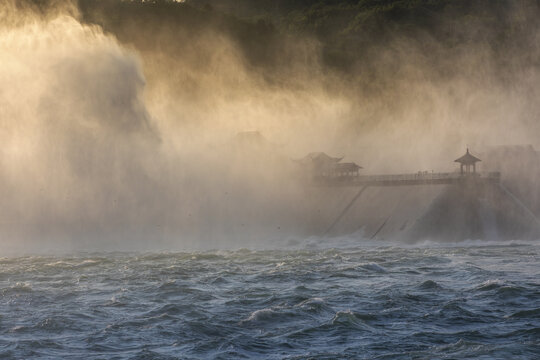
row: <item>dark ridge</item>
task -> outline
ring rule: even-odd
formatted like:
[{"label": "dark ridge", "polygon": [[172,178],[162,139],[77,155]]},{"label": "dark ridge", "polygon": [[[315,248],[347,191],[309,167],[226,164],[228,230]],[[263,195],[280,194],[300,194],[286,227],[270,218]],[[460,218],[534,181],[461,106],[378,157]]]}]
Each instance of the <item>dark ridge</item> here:
[{"label": "dark ridge", "polygon": [[500,58],[500,63],[505,65],[514,54],[510,53],[536,41],[533,34],[538,30],[537,18],[540,7],[540,1],[536,0],[361,0],[322,0],[318,1],[298,0],[215,0],[211,2],[207,0],[187,0],[189,4],[200,7],[210,4],[215,9],[250,20],[263,18],[271,21],[284,33],[294,33],[318,37],[323,45],[323,59],[327,65],[343,70],[350,70],[363,63],[376,61],[377,55],[386,48],[409,42],[423,48],[426,54],[441,47],[451,52],[457,52],[468,44],[484,45]]},{"label": "dark ridge", "polygon": [[253,65],[271,65],[277,62],[283,53],[280,48],[279,33],[271,23],[261,19],[255,22],[241,20],[232,15],[215,11],[210,7],[194,7],[188,4],[171,1],[159,0],[149,2],[135,1],[78,0],[83,22],[100,25],[104,30],[113,34],[122,42],[133,45],[141,51],[158,51],[177,55],[190,42],[196,41],[197,37],[207,33],[212,33],[218,36],[227,36],[238,45],[248,62]]},{"label": "dark ridge", "polygon": [[[141,51],[160,51],[175,55],[202,34],[209,33],[227,37],[237,45],[249,65],[266,69],[289,67],[294,58],[293,54],[302,55],[297,47],[306,39],[316,39],[320,45],[322,64],[329,70],[363,76],[365,83],[397,74],[406,62],[416,62],[435,78],[451,77],[458,71],[465,71],[461,59],[480,49],[497,67],[493,75],[505,82],[515,71],[540,64],[536,35],[540,29],[537,19],[540,12],[540,0],[322,0],[318,1],[298,0],[187,0],[181,3],[170,0],[141,1],[101,0],[25,0],[16,2],[18,7],[29,7],[41,13],[74,3],[79,5],[81,19],[86,22],[98,24],[127,44],[131,44]],[[407,59],[409,52],[416,54],[417,58]]]}]

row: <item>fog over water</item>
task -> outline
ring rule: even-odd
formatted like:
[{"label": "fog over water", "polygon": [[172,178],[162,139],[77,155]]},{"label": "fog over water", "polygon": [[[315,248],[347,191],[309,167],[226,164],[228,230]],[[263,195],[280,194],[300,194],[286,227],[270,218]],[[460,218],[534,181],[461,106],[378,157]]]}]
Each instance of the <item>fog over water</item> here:
[{"label": "fog over water", "polygon": [[[174,34],[174,46],[143,47],[136,44],[168,42],[167,31],[147,34],[143,24],[132,23],[121,31],[137,41],[117,39],[114,34],[86,21],[75,3],[55,1],[40,11],[12,0],[1,0],[0,19],[0,194],[2,198],[0,239],[7,250],[20,251],[36,250],[210,248],[263,244],[271,239],[302,235],[305,192],[303,184],[297,181],[293,160],[311,151],[323,151],[361,164],[367,173],[415,172],[419,170],[454,171],[453,161],[468,145],[480,150],[501,144],[538,144],[540,105],[539,33],[536,25],[500,59],[487,44],[457,44],[451,50],[439,44],[428,34],[414,39],[397,37],[373,53],[368,67],[355,66],[344,74],[323,64],[321,45],[315,38],[299,35],[276,39],[282,60],[267,68],[253,64],[235,39],[210,24],[200,31]],[[533,2],[521,2],[505,16],[501,26],[529,27],[538,14]],[[463,24],[463,32],[486,31],[482,24]]]}]

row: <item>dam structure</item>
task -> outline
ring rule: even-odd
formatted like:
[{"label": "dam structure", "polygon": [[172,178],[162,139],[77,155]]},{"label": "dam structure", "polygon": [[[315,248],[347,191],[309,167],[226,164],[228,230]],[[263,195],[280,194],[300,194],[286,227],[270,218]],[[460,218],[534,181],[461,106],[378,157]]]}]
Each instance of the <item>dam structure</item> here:
[{"label": "dam structure", "polygon": [[332,237],[353,234],[369,239],[408,241],[433,240],[454,241],[484,239],[489,240],[525,239],[540,237],[540,222],[535,214],[501,183],[501,171],[479,172],[476,165],[481,160],[470,153],[468,148],[465,155],[455,160],[460,166],[459,171],[443,173],[421,172],[410,174],[376,175],[360,175],[358,170],[363,167],[353,163],[340,166],[342,158],[334,158],[322,153],[312,153],[299,161],[309,173],[310,183],[308,198],[310,213],[308,221],[310,232]]},{"label": "dam structure", "polygon": [[323,153],[318,153],[317,162],[312,168],[314,184],[325,186],[392,186],[415,185],[444,185],[459,184],[464,182],[489,183],[499,183],[501,176],[500,172],[476,172],[476,163],[482,161],[470,153],[468,148],[466,154],[455,160],[460,166],[460,172],[454,172],[436,173],[424,171],[412,174],[380,175],[359,175],[358,170],[363,168],[354,163],[338,163],[342,158],[332,158]]}]

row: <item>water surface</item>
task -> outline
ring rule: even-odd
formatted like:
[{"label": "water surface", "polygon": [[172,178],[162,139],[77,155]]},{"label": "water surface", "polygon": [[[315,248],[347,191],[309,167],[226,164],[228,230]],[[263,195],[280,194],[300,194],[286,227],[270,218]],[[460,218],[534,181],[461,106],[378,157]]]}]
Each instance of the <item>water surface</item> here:
[{"label": "water surface", "polygon": [[540,357],[540,245],[536,243],[464,243],[450,246],[433,244],[407,247],[391,244],[311,240],[270,250],[225,250],[167,253],[90,253],[73,255],[8,257],[0,259],[0,358],[26,359],[31,358],[140,359],[224,359],[247,358],[282,359],[432,359],[436,358],[533,359]]}]

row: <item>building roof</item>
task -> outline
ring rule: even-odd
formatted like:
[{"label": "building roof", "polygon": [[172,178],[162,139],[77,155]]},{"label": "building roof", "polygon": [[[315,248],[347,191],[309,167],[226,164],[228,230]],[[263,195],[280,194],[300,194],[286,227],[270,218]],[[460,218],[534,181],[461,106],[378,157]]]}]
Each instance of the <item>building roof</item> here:
[{"label": "building roof", "polygon": [[315,164],[319,165],[328,164],[333,164],[337,163],[343,159],[343,157],[340,158],[336,157],[331,157],[325,153],[323,152],[312,152],[307,155],[303,158],[297,161],[299,162],[299,163],[307,165],[308,164]]},{"label": "building roof", "polygon": [[468,164],[473,164],[477,162],[482,161],[469,153],[469,149],[467,148],[466,154],[459,158],[454,161],[456,162],[467,165]]},{"label": "building roof", "polygon": [[362,169],[362,167],[352,162],[348,162],[350,163],[337,163],[335,169],[338,171],[356,171],[360,169]]}]

